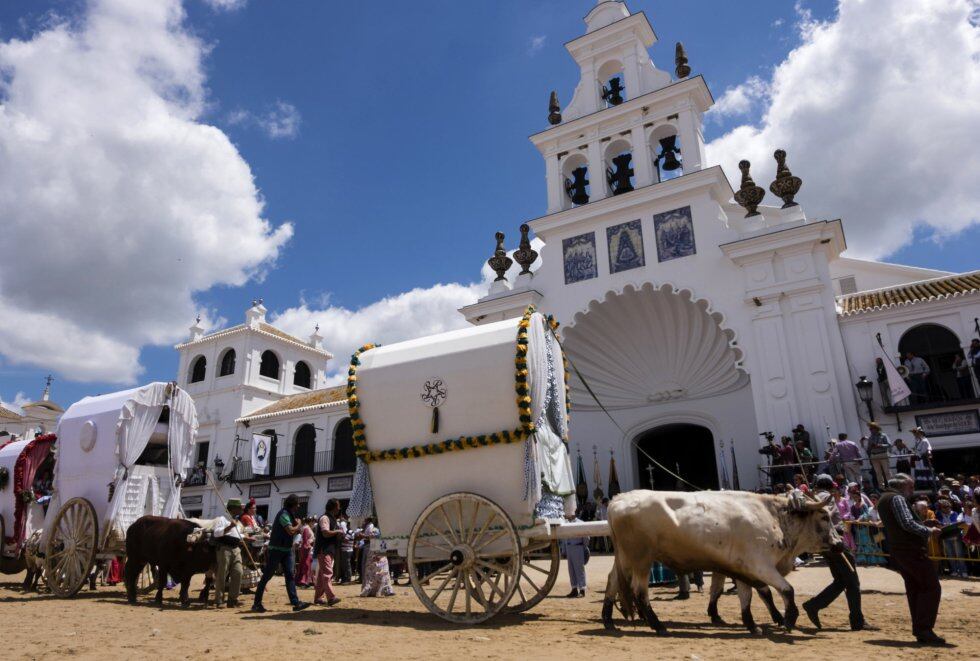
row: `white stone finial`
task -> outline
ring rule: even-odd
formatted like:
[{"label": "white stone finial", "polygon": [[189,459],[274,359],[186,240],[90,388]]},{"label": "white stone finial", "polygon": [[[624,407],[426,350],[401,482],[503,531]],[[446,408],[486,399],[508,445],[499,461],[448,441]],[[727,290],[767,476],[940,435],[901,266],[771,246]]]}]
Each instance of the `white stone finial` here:
[{"label": "white stone finial", "polygon": [[195,323],[189,328],[190,334],[189,341],[193,342],[202,338],[204,334],[204,329],[201,325],[201,316],[199,313],[196,318]]},{"label": "white stone finial", "polygon": [[318,322],[315,326],[314,331],[309,338],[309,342],[310,346],[318,349],[322,348],[322,337],[319,332],[320,328]]},{"label": "white stone finial", "polygon": [[265,323],[267,310],[263,304],[263,299],[259,298],[252,301],[252,307],[249,308],[246,313],[246,325],[251,328],[258,328],[261,323]]}]

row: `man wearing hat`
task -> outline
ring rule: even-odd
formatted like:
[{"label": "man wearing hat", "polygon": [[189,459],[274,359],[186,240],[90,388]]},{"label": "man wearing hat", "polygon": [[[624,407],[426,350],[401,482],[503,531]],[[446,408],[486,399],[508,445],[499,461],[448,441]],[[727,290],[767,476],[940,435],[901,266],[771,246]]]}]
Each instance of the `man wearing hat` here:
[{"label": "man wearing hat", "polygon": [[890,465],[890,451],[892,446],[889,437],[883,433],[880,425],[873,421],[868,424],[869,435],[865,440],[865,450],[869,458],[875,480],[879,491],[884,491],[891,476]]},{"label": "man wearing hat", "polygon": [[235,497],[226,502],[226,509],[233,519],[230,521],[222,515],[216,519],[212,530],[216,551],[215,598],[215,603],[218,608],[223,606],[227,587],[227,607],[232,608],[237,607],[243,570],[240,546],[242,541],[242,526],[237,520],[243,510],[241,501]]},{"label": "man wearing hat", "polygon": [[[829,553],[824,556],[833,577],[832,583],[814,597],[802,604],[802,608],[817,629],[822,628],[818,612],[828,606],[844,591],[849,609],[850,626],[852,630],[872,629],[865,621],[862,611],[860,585],[854,557],[846,547],[839,553]],[[826,502],[832,499],[831,490],[837,487],[829,474],[820,474],[814,481],[816,499]],[[836,506],[831,509],[832,522],[839,534],[844,535],[842,519]]]}]

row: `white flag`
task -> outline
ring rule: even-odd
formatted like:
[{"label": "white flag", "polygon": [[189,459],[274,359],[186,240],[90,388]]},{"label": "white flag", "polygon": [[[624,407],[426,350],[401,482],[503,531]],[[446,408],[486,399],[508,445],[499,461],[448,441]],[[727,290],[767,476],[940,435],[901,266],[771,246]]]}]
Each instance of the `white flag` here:
[{"label": "white flag", "polygon": [[894,406],[911,395],[911,391],[908,385],[898,372],[894,364],[884,352],[879,344],[878,349],[882,357],[887,377],[891,401],[891,405]]},{"label": "white flag", "polygon": [[269,471],[269,456],[271,449],[272,437],[264,434],[254,434],[252,440],[252,471],[254,475],[268,475]]}]

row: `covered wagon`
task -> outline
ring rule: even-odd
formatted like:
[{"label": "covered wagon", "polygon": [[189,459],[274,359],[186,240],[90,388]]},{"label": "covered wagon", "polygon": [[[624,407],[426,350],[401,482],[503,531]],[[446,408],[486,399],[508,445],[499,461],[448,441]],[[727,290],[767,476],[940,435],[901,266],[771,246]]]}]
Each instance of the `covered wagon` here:
[{"label": "covered wagon", "polygon": [[349,514],[355,517],[376,512],[383,539],[374,542],[406,558],[412,586],[422,603],[434,614],[451,621],[480,622],[505,609],[524,610],[538,603],[553,588],[559,565],[558,538],[603,532],[565,523],[565,515],[574,513],[574,483],[566,444],[568,436],[567,376],[555,321],[529,308],[522,317],[384,346],[367,345],[354,354],[349,371],[348,398],[358,462]]},{"label": "covered wagon", "polygon": [[15,440],[0,446],[0,572],[7,574],[19,573],[25,569],[25,547],[34,532],[41,529],[44,521],[44,507],[48,499],[55,459],[54,450],[57,435],[44,433],[31,440]]},{"label": "covered wagon", "polygon": [[46,580],[53,593],[62,596],[73,596],[86,581],[96,560],[125,555],[125,532],[135,520],[144,515],[175,516],[180,513],[180,491],[190,463],[197,426],[197,416],[192,398],[173,383],[156,382],[134,389],[83,399],[69,407],[60,420],[57,432],[59,440],[58,459],[54,474],[52,501],[46,516],[41,547],[45,557]]}]

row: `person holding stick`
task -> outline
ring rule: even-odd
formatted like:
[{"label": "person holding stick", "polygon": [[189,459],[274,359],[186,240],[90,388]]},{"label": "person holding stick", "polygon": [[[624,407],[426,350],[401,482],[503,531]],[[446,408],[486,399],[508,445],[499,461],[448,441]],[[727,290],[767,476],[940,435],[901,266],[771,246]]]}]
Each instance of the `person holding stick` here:
[{"label": "person holding stick", "polygon": [[242,536],[242,526],[237,519],[244,512],[240,499],[232,498],[226,502],[226,509],[231,518],[231,522],[222,515],[216,518],[212,531],[216,553],[215,594],[215,606],[221,608],[224,602],[227,588],[227,608],[235,608],[239,606],[239,597],[243,571],[241,552]]}]

